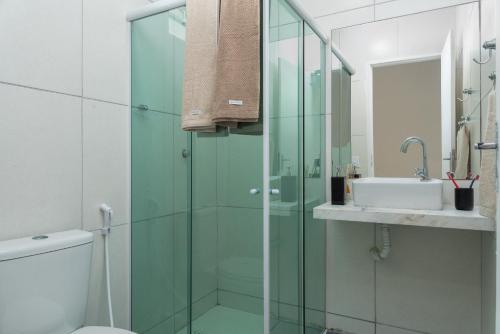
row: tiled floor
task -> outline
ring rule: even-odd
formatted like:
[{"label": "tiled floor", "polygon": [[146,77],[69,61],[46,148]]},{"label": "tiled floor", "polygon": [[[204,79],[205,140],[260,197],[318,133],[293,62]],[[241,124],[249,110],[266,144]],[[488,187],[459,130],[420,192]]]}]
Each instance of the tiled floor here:
[{"label": "tiled floor", "polygon": [[[261,334],[263,331],[263,316],[243,311],[222,306],[216,306],[198,318],[193,323],[192,334]],[[274,322],[271,330],[273,334],[296,334],[301,333],[300,327],[293,323],[284,321]],[[307,328],[306,334],[319,334],[321,331],[317,329]],[[188,334],[185,328],[176,333],[179,334]]]},{"label": "tiled floor", "polygon": [[[263,316],[258,315],[242,311],[221,306],[216,306],[204,314],[193,322],[192,334],[261,334],[263,326]],[[176,333],[179,334],[186,334],[186,328]]]}]

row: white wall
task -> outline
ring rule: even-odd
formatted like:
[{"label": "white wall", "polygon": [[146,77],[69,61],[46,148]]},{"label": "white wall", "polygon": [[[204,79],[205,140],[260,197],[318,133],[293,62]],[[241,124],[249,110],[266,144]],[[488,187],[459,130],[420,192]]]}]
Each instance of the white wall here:
[{"label": "white wall", "polygon": [[104,202],[112,206],[115,212],[111,243],[114,308],[117,326],[129,327],[129,138],[129,33],[125,16],[127,9],[146,4],[148,0],[44,0],[5,0],[0,3],[0,99],[2,108],[0,115],[0,240],[73,229],[83,229],[94,232],[95,240],[87,325],[107,324],[105,289],[103,271],[103,244],[98,229],[103,222],[97,207]]}]

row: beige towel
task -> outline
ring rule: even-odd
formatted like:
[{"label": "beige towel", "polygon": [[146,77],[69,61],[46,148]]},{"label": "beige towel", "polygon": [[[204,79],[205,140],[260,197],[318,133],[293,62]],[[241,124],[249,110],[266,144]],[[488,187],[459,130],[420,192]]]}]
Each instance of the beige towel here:
[{"label": "beige towel", "polygon": [[456,179],[466,179],[468,175],[469,168],[470,146],[470,140],[469,131],[464,124],[459,130],[457,134],[457,147],[456,149],[457,153],[457,157],[456,166],[454,174]]},{"label": "beige towel", "polygon": [[216,95],[213,121],[218,124],[224,124],[236,122],[257,122],[259,118],[260,96],[260,0],[220,0],[220,21],[219,42],[217,60],[217,76]]},{"label": "beige towel", "polygon": [[216,71],[217,57],[217,41],[219,10],[219,0],[187,0],[186,4],[187,12],[186,43],[185,51],[184,88],[182,128],[187,131],[214,132],[216,127],[212,120],[217,75]]},{"label": "beige towel", "polygon": [[[481,159],[480,190],[480,214],[487,217],[494,219],[496,214],[496,186],[497,150],[483,150]],[[486,132],[483,142],[496,142],[496,95],[494,89],[488,97],[488,115]]]}]

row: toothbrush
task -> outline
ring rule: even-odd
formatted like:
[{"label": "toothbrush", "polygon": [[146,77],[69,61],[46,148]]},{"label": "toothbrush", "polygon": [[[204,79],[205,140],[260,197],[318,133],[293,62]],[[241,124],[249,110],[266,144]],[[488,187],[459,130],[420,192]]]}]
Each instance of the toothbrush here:
[{"label": "toothbrush", "polygon": [[342,167],[341,166],[337,166],[336,176],[339,177],[342,170]]},{"label": "toothbrush", "polygon": [[452,172],[447,172],[448,177],[453,183],[457,189],[460,188],[460,187],[454,178],[454,176]]},{"label": "toothbrush", "polygon": [[480,176],[481,175],[476,175],[472,181],[469,188],[473,188],[473,186],[475,182],[475,181],[479,180]]}]

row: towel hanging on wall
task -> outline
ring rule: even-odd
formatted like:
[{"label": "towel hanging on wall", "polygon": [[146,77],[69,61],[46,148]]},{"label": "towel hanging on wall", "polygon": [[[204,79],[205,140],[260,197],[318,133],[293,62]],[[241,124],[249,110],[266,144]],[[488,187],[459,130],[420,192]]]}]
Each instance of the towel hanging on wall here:
[{"label": "towel hanging on wall", "polygon": [[219,0],[186,0],[187,17],[184,80],[183,110],[182,125],[183,130],[189,131],[212,132],[216,131],[216,126],[212,120],[215,95],[217,74],[216,70],[217,60],[217,42],[219,19]]},{"label": "towel hanging on wall", "polygon": [[234,127],[239,122],[258,122],[259,118],[260,98],[260,58],[261,54],[260,45],[260,0],[220,0],[220,25],[217,60],[216,96],[215,95],[213,122],[220,125]]},{"label": "towel hanging on wall", "polygon": [[[480,194],[480,214],[487,217],[494,219],[496,214],[496,176],[497,150],[483,150],[481,156],[481,171],[480,175],[481,177],[479,190]],[[496,142],[496,95],[494,89],[488,97],[488,112],[486,130],[485,136],[483,140],[485,142]]]}]

